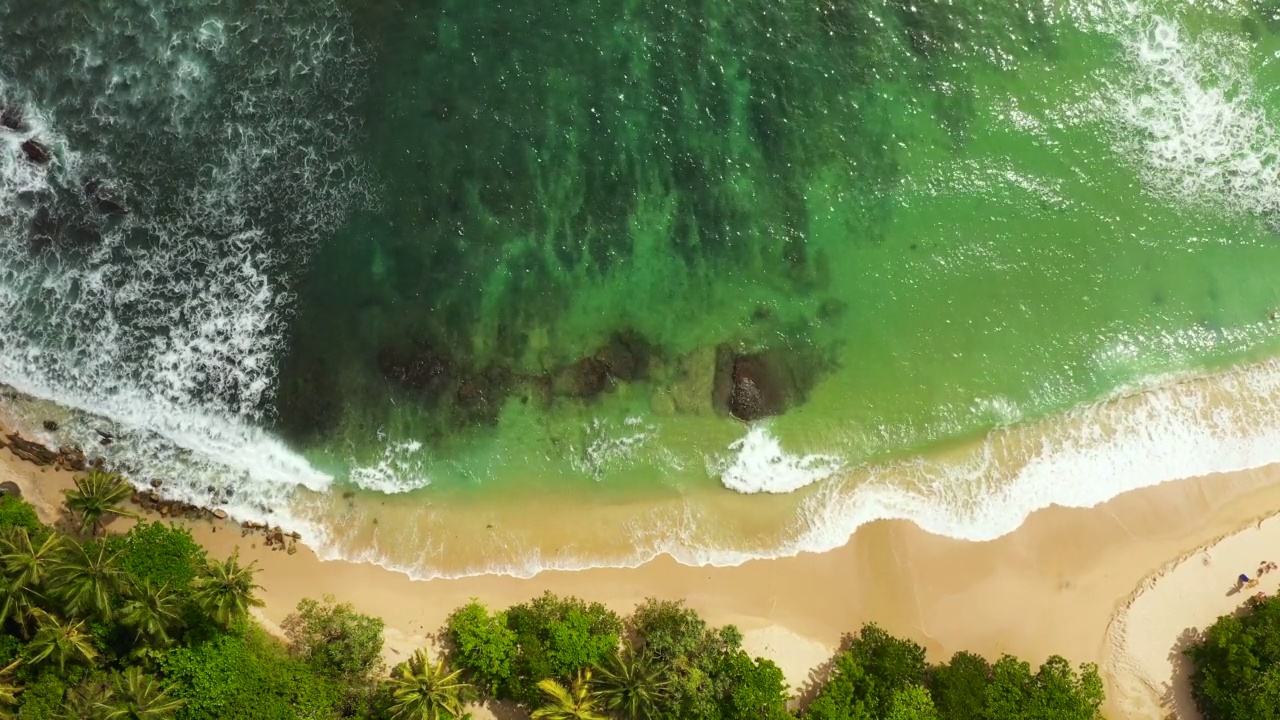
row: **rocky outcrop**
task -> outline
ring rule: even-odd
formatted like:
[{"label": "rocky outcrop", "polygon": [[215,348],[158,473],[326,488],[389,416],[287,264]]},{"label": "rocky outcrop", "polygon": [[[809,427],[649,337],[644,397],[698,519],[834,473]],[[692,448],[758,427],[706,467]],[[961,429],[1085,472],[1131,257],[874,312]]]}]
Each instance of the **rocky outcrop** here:
[{"label": "rocky outcrop", "polygon": [[741,420],[749,422],[781,414],[791,407],[802,402],[822,371],[822,364],[807,354],[784,350],[769,350],[753,353],[740,353],[727,346],[721,346],[717,352],[713,400],[716,408]]},{"label": "rocky outcrop", "polygon": [[51,152],[47,146],[32,137],[21,144],[20,148],[25,158],[30,162],[37,165],[44,165],[49,163],[52,158]]},{"label": "rocky outcrop", "polygon": [[19,132],[24,132],[28,129],[21,109],[15,106],[4,103],[0,100],[0,127],[10,131]]},{"label": "rocky outcrop", "polygon": [[591,355],[581,359],[555,373],[552,385],[554,395],[588,400],[613,389],[617,383],[628,383],[647,378],[649,364],[656,350],[641,336],[633,332],[626,331],[612,335],[606,343]]},{"label": "rocky outcrop", "polygon": [[4,441],[0,441],[0,447],[7,446],[14,455],[23,460],[41,466],[51,466],[70,471],[83,471],[90,466],[82,450],[77,447],[63,447],[53,450],[38,442],[23,438],[17,433],[9,433]]},{"label": "rocky outcrop", "polygon": [[96,211],[102,215],[111,216],[120,216],[128,214],[129,210],[121,201],[117,200],[115,196],[96,179],[92,178],[85,178],[83,182],[83,189],[85,194],[91,201]]}]

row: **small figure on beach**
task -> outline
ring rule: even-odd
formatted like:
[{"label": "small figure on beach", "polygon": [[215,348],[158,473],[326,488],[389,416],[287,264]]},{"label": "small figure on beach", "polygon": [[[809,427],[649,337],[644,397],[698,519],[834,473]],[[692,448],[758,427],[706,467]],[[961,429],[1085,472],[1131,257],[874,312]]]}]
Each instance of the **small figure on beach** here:
[{"label": "small figure on beach", "polygon": [[1241,573],[1238,578],[1237,588],[1252,588],[1258,583],[1258,579],[1250,579],[1247,574]]}]

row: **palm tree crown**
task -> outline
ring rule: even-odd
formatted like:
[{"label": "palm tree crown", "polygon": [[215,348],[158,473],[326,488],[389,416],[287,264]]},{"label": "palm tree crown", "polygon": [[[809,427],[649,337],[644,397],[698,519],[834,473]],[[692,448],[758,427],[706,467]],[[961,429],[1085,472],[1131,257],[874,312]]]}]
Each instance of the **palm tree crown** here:
[{"label": "palm tree crown", "polygon": [[476,694],[474,687],[461,679],[462,670],[449,670],[443,657],[434,664],[429,663],[425,651],[419,649],[409,660],[395,668],[390,682],[394,701],[390,709],[392,720],[442,720],[446,718],[462,718],[463,706],[475,698]]},{"label": "palm tree crown", "polygon": [[12,706],[16,705],[18,696],[23,688],[14,681],[12,674],[21,663],[21,658],[14,661],[7,666],[0,670],[0,717],[8,718],[14,716],[8,711]]},{"label": "palm tree crown", "polygon": [[612,654],[602,666],[597,668],[598,676],[594,682],[597,694],[605,706],[625,720],[650,720],[658,715],[660,703],[671,681],[662,677],[654,665],[644,660],[629,648]]},{"label": "palm tree crown", "polygon": [[139,667],[131,666],[115,679],[112,690],[107,696],[95,703],[95,708],[99,710],[103,720],[168,720],[185,704],[185,700],[169,698],[164,687],[153,677],[143,673]]},{"label": "palm tree crown", "polygon": [[607,720],[600,710],[600,701],[591,691],[591,670],[583,670],[568,688],[553,679],[545,679],[539,682],[538,686],[547,697],[548,703],[532,712],[533,720]]},{"label": "palm tree crown", "polygon": [[32,614],[43,597],[42,591],[60,549],[60,543],[56,535],[50,534],[37,541],[31,536],[25,527],[8,527],[0,536],[0,571],[3,581],[3,592],[0,598],[0,622],[12,617],[26,625],[32,619]]},{"label": "palm tree crown", "polygon": [[33,612],[37,626],[37,631],[26,649],[28,663],[36,664],[48,660],[54,661],[60,670],[64,670],[67,663],[77,661],[92,663],[97,657],[98,653],[91,636],[85,629],[83,621],[64,621],[37,607]]},{"label": "palm tree crown", "polygon": [[119,552],[110,552],[104,543],[97,541],[80,543],[68,538],[64,545],[65,550],[55,567],[57,593],[64,603],[69,614],[79,617],[94,617],[108,622],[114,614],[112,603],[116,592],[121,587],[122,573],[117,563]]},{"label": "palm tree crown", "polygon": [[80,530],[82,534],[87,526],[96,534],[102,527],[102,517],[109,515],[116,515],[126,517],[137,517],[136,513],[119,508],[119,504],[128,499],[133,492],[132,487],[117,474],[94,469],[88,475],[74,479],[76,490],[64,490],[67,508],[81,519]]},{"label": "palm tree crown", "polygon": [[237,553],[233,553],[226,561],[207,563],[194,582],[195,590],[194,598],[204,610],[220,624],[228,626],[247,615],[250,607],[261,607],[264,603],[254,596],[254,591],[262,588],[253,582],[257,570],[253,561],[247,566],[239,566]]},{"label": "palm tree crown", "polygon": [[172,641],[170,631],[178,626],[181,620],[180,616],[181,602],[176,593],[169,589],[167,585],[156,587],[147,579],[140,584],[133,587],[130,598],[125,604],[121,612],[121,622],[135,630],[135,639],[141,642],[145,641],[157,647],[167,647]]}]

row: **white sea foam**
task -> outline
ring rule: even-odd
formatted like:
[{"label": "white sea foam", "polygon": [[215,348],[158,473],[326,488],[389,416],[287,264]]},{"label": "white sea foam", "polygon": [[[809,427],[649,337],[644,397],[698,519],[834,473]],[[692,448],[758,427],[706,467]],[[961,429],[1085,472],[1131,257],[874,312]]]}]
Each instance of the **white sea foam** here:
[{"label": "white sea foam", "polygon": [[1258,97],[1248,65],[1251,50],[1242,36],[1215,32],[1192,38],[1176,18],[1153,13],[1140,4],[1128,4],[1112,17],[1108,27],[1123,43],[1132,74],[1118,76],[1112,84],[1109,107],[1120,130],[1119,144],[1142,165],[1144,183],[1181,201],[1197,201],[1213,207],[1258,213],[1280,210],[1280,138]]},{"label": "white sea foam", "polygon": [[729,454],[714,457],[708,461],[708,470],[718,476],[726,488],[743,493],[789,493],[833,476],[843,467],[844,462],[839,456],[822,454],[797,455],[786,452],[777,438],[770,434],[766,425],[757,423],[749,429],[746,435],[729,446]]},{"label": "white sea foam", "polygon": [[593,418],[584,428],[584,448],[579,452],[575,447],[570,462],[574,469],[599,480],[611,469],[633,462],[642,450],[654,442],[657,436],[657,427],[639,417],[633,416],[625,419],[620,425],[601,418]]},{"label": "white sea foam", "polygon": [[[55,77],[72,86],[44,104],[14,77],[0,77],[0,98],[20,108],[29,128],[22,133],[0,132],[0,380],[28,394],[84,411],[60,430],[58,441],[78,443],[133,471],[135,481],[164,475],[166,493],[178,499],[223,505],[242,518],[259,519],[282,512],[297,488],[324,489],[330,480],[260,427],[272,395],[290,297],[286,289],[291,267],[300,266],[311,246],[341,224],[350,205],[369,198],[369,187],[345,150],[355,137],[347,108],[356,98],[359,63],[337,9],[312,6],[314,24],[280,28],[278,9],[247,6],[233,35],[218,18],[226,3],[100,3],[66,18],[59,44],[35,50],[20,38],[5,50],[26,81]],[[105,221],[84,195],[86,177],[129,206],[130,214]],[[33,252],[27,229],[42,206],[64,234],[43,252]],[[51,148],[53,161],[43,167],[23,160],[17,145],[31,136]],[[0,28],[20,35],[33,18],[13,4],[0,7]],[[295,61],[328,86],[283,81],[275,64]],[[66,228],[92,228],[90,242],[67,243]],[[114,433],[115,442],[105,449],[96,444],[100,428]],[[288,16],[291,23],[305,23],[306,12]],[[305,113],[308,102],[324,112]]]},{"label": "white sea foam", "polygon": [[353,460],[351,464],[350,478],[359,488],[388,494],[396,494],[408,492],[429,486],[431,482],[427,468],[429,459],[422,443],[416,440],[386,441],[382,457],[373,465],[360,465]]}]

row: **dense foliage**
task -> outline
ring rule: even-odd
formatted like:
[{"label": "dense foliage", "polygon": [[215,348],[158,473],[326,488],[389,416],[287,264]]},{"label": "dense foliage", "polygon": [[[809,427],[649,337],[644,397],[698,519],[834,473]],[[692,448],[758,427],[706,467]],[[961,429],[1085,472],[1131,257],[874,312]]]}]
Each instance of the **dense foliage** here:
[{"label": "dense foliage", "polygon": [[1185,652],[1196,666],[1191,678],[1192,692],[1198,707],[1205,720],[1239,720],[1280,717],[1280,598],[1247,601],[1241,614],[1222,616]]},{"label": "dense foliage", "polygon": [[867,625],[858,635],[847,638],[846,649],[837,659],[832,674],[802,716],[807,720],[858,720],[910,718],[948,720],[1100,720],[1104,689],[1096,667],[1086,664],[1076,671],[1062,657],[1052,656],[1035,673],[1029,664],[1007,655],[993,665],[971,653],[957,653],[950,662],[931,667],[926,662],[924,648],[908,640],[893,637],[875,625]]},{"label": "dense foliage", "polygon": [[[923,647],[869,624],[832,661],[830,676],[806,708],[795,711],[782,671],[772,661],[748,655],[736,627],[711,627],[693,611],[676,602],[645,600],[626,619],[600,604],[548,594],[497,612],[474,601],[453,612],[442,632],[447,651],[433,658],[421,650],[386,673],[382,663],[383,623],[333,599],[303,600],[282,625],[285,643],[267,635],[248,615],[258,601],[254,565],[242,566],[237,556],[214,562],[185,529],[161,523],[139,522],[126,532],[98,538],[102,517],[128,515],[114,507],[122,494],[115,476],[99,476],[67,494],[76,536],[42,527],[30,506],[14,497],[0,497],[0,715],[29,720],[304,720],[465,720],[467,704],[486,698],[511,701],[539,720],[985,720],[1097,720],[1103,692],[1095,668],[1072,669],[1062,658],[1052,657],[1037,670],[1011,656],[991,662],[963,652],[942,665],[928,666]],[[1224,665],[1274,682],[1265,665],[1276,660],[1265,640],[1278,624],[1273,610],[1217,626],[1198,652],[1208,659],[1213,648],[1249,644],[1257,660],[1233,653]],[[1213,714],[1209,719],[1268,716],[1277,706],[1255,697],[1244,714]],[[1216,675],[1201,682],[1207,697],[1230,684]]]}]

